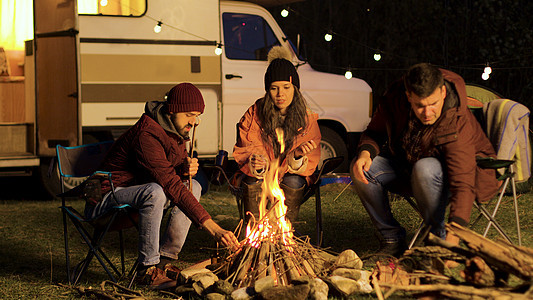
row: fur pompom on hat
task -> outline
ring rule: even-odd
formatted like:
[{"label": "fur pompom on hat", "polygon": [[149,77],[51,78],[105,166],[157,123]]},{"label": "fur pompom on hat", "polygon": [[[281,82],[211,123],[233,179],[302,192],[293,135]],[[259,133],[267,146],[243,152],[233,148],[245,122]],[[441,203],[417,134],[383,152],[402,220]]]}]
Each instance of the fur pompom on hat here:
[{"label": "fur pompom on hat", "polygon": [[281,46],[275,46],[269,51],[268,56],[269,65],[265,74],[264,80],[265,84],[265,90],[268,91],[272,82],[279,81],[288,81],[292,83],[296,87],[300,88],[300,83],[298,74],[294,66],[291,61],[291,55],[289,51],[285,48]]},{"label": "fur pompom on hat", "polygon": [[205,105],[204,102],[203,97],[200,91],[197,87],[190,83],[180,83],[172,88],[168,93],[167,97],[167,101],[168,109],[169,113],[188,112],[198,112],[203,113]]}]

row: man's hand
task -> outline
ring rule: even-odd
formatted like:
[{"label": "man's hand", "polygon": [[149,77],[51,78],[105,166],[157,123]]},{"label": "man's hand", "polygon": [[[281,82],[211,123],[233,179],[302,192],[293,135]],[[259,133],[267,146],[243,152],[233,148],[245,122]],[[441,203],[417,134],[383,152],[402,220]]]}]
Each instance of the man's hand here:
[{"label": "man's hand", "polygon": [[193,177],[197,174],[199,167],[198,159],[197,158],[193,158],[187,157],[188,162],[189,166],[189,174]]},{"label": "man's hand", "polygon": [[295,149],[294,156],[297,160],[298,159],[305,155],[309,153],[313,150],[317,148],[318,145],[312,140],[311,140],[302,144],[298,147]]},{"label": "man's hand", "polygon": [[372,160],[370,156],[370,151],[362,150],[352,167],[351,173],[354,178],[365,184],[368,184],[368,181],[365,176],[363,171],[368,171],[372,163]]},{"label": "man's hand", "polygon": [[216,241],[221,243],[227,247],[231,250],[235,250],[239,247],[239,243],[233,232],[226,230],[222,228],[211,219],[207,219],[201,226],[210,233],[214,237]]},{"label": "man's hand", "polygon": [[263,155],[257,154],[252,154],[250,158],[250,163],[251,167],[255,170],[261,170],[266,168],[267,166],[268,161]]}]

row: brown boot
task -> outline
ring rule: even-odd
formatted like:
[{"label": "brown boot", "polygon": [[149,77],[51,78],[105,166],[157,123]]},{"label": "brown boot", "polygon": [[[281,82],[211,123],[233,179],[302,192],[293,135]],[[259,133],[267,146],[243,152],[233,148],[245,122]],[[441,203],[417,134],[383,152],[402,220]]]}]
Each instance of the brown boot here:
[{"label": "brown boot", "polygon": [[181,272],[181,271],[182,270],[175,266],[170,263],[169,263],[164,266],[165,276],[173,280],[177,280],[178,276]]},{"label": "brown boot", "polygon": [[286,218],[292,223],[296,222],[298,215],[300,206],[302,202],[303,196],[307,185],[305,185],[298,189],[293,189],[282,183],[281,182],[280,186],[284,192],[285,198],[285,204],[287,208]]},{"label": "brown boot", "polygon": [[171,288],[176,286],[176,280],[169,279],[165,274],[165,270],[158,268],[155,266],[151,266],[143,272],[137,276],[136,281],[137,285],[144,285],[148,286],[148,288],[156,290],[162,290]]},{"label": "brown boot", "polygon": [[249,184],[242,182],[241,186],[243,189],[243,193],[241,201],[243,202],[244,212],[244,216],[245,224],[248,224],[248,222],[251,217],[248,212],[252,213],[257,222],[259,218],[259,203],[261,199],[261,194],[262,190],[261,187],[262,183],[260,182]]}]

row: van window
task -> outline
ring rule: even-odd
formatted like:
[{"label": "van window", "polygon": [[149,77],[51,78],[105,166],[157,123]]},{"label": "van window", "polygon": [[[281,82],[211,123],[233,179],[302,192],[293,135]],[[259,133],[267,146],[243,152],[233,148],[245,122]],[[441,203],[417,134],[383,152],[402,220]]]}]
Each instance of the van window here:
[{"label": "van window", "polygon": [[146,12],[147,5],[146,0],[78,0],[78,14],[100,15],[121,16],[132,16],[136,17],[144,15]]},{"label": "van window", "polygon": [[256,15],[237,13],[223,13],[224,46],[226,57],[230,59],[253,60],[267,60],[268,51],[274,46],[280,44],[272,30],[266,21],[261,17]]}]

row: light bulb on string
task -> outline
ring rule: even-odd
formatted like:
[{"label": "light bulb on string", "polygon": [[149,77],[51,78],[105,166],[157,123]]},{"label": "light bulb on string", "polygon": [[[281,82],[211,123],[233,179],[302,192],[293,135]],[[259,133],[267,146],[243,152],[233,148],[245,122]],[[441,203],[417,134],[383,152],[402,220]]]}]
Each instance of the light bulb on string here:
[{"label": "light bulb on string", "polygon": [[489,73],[483,73],[481,76],[482,79],[484,80],[488,80],[490,76]]},{"label": "light bulb on string", "polygon": [[160,33],[162,29],[162,23],[163,25],[162,21],[158,21],[158,22],[154,27],[154,29],[153,29],[155,33]]},{"label": "light bulb on string", "polygon": [[217,47],[215,49],[215,54],[217,55],[221,55],[223,51],[222,52],[221,44],[219,43],[217,43]]},{"label": "light bulb on string", "polygon": [[347,80],[348,78],[348,80],[352,78],[353,76],[352,71],[351,73],[351,69],[348,69],[345,73],[344,75]]},{"label": "light bulb on string", "polygon": [[484,69],[484,73],[489,74],[489,76],[492,72],[492,69],[487,62],[487,65]]},{"label": "light bulb on string", "polygon": [[285,18],[289,15],[289,13],[288,9],[286,9],[284,8],[281,12],[281,16]]},{"label": "light bulb on string", "polygon": [[330,31],[324,35],[324,37],[325,41],[330,42],[332,40],[333,36],[331,31]]},{"label": "light bulb on string", "polygon": [[373,57],[375,61],[380,61],[381,57],[381,54],[378,52],[376,52]]}]

